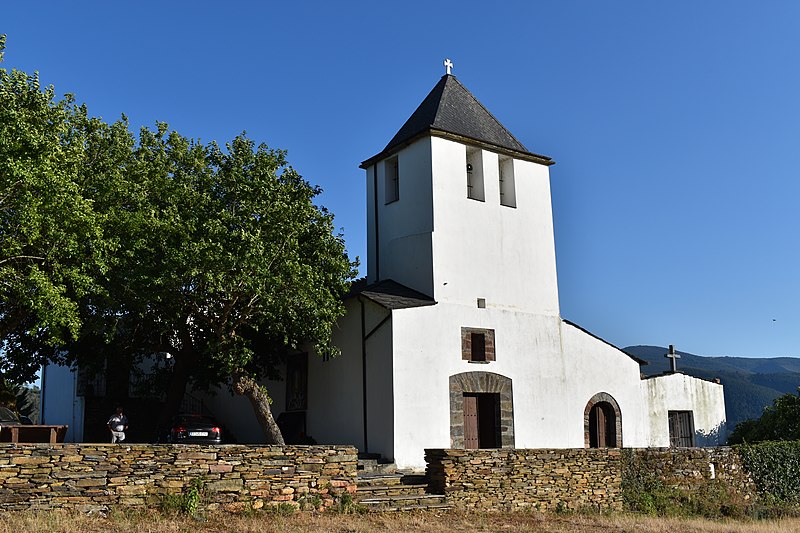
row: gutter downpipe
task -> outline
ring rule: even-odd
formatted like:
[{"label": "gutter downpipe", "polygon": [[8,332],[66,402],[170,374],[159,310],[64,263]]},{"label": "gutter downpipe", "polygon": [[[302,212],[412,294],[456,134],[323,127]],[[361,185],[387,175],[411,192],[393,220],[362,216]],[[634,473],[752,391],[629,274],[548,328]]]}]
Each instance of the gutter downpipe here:
[{"label": "gutter downpipe", "polygon": [[368,433],[367,428],[368,424],[367,413],[367,384],[366,361],[366,351],[365,318],[365,308],[363,299],[359,296],[361,320],[361,329],[362,375],[362,381],[363,429],[364,453],[368,453]]}]

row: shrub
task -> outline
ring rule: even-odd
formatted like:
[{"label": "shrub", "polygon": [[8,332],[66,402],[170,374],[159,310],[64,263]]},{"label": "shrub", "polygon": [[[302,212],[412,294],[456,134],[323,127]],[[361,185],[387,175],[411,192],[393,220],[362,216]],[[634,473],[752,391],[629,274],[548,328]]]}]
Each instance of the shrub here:
[{"label": "shrub", "polygon": [[168,494],[162,495],[159,505],[160,510],[164,513],[180,513],[194,516],[198,513],[203,494],[204,482],[201,478],[196,478],[191,480],[189,484],[181,494]]},{"label": "shrub", "polygon": [[764,442],[750,445],[744,444],[736,447],[742,459],[744,467],[750,474],[757,487],[759,494],[766,503],[777,503],[800,504],[800,441],[780,441],[776,442]]}]

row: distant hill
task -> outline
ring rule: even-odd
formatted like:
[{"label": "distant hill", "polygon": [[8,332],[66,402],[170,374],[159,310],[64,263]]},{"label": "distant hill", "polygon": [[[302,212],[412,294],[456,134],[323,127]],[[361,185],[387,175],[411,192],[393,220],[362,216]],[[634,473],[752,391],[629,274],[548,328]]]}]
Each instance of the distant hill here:
[{"label": "distant hill", "polygon": [[[765,406],[771,405],[773,399],[786,393],[795,393],[800,385],[800,358],[785,357],[773,358],[717,357],[701,356],[679,351],[681,357],[678,361],[678,370],[692,376],[711,380],[718,377],[725,388],[725,402],[729,430],[733,429],[738,422],[750,418],[759,418]],[[663,356],[669,351],[666,347],[650,346],[630,346],[622,350],[649,363],[641,367],[642,372],[649,377],[670,370],[670,361]]]}]

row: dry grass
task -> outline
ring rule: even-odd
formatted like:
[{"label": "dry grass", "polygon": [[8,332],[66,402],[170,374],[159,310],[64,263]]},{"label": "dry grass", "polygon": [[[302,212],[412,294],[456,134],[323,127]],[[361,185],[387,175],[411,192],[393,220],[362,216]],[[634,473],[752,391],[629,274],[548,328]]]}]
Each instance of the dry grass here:
[{"label": "dry grass", "polygon": [[713,521],[698,519],[651,518],[626,515],[556,515],[536,513],[524,514],[467,514],[451,512],[436,513],[347,515],[322,515],[298,514],[287,516],[260,514],[252,516],[238,516],[226,514],[211,515],[207,520],[197,520],[186,517],[166,517],[158,513],[136,514],[112,514],[109,518],[54,512],[0,513],[0,533],[43,532],[174,532],[328,533],[394,533],[410,531],[427,533],[450,532],[600,532],[663,533],[701,532],[715,533],[800,531],[800,518],[771,521]]}]

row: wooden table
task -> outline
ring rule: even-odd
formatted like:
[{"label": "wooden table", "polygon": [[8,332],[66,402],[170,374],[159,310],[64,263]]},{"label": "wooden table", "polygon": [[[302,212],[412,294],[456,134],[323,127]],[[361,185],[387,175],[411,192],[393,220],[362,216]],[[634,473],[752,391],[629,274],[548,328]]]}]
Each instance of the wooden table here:
[{"label": "wooden table", "polygon": [[21,443],[48,443],[53,444],[63,442],[68,426],[66,425],[5,425],[0,427],[0,442]]}]

